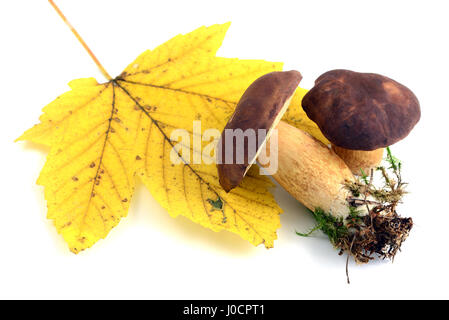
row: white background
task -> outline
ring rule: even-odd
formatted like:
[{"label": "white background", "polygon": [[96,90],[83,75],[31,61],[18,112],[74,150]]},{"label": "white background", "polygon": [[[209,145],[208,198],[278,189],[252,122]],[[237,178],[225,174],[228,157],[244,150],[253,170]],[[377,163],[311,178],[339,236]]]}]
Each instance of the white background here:
[{"label": "white background", "polygon": [[285,62],[285,69],[299,69],[304,77],[302,87],[310,88],[321,73],[336,68],[381,73],[403,83],[413,90],[421,102],[422,118],[411,134],[391,149],[404,163],[404,177],[410,183],[409,194],[400,208],[401,214],[414,217],[415,227],[394,263],[377,262],[362,266],[350,264],[351,286],[345,283],[345,257],[340,257],[322,234],[307,239],[296,236],[294,230],[309,230],[314,221],[300,205],[280,188],[275,189],[276,198],[285,211],[274,250],[255,247],[229,232],[214,233],[182,217],[173,220],[139,183],[128,217],[103,240],[79,255],[73,255],[46,217],[46,207],[42,188],[34,184],[48,151],[35,145],[13,142],[23,131],[37,122],[43,106],[68,89],[67,82],[76,78],[92,76],[104,81],[93,62],[47,2],[31,1],[3,1],[0,7],[1,124],[0,157],[1,178],[0,235],[0,298],[227,298],[240,299],[361,298],[449,298],[448,247],[449,210],[448,197],[448,151],[449,86],[448,1],[193,1],[56,1],[112,76],[116,75],[142,51],[157,46],[177,34],[189,32],[200,26],[233,21],[219,55],[227,57],[254,58]]}]

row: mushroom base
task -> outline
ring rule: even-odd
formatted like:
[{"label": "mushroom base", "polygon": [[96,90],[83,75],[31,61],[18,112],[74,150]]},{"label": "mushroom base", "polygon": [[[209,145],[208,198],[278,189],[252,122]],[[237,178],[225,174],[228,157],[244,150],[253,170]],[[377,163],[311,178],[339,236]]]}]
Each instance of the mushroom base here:
[{"label": "mushroom base", "polygon": [[413,222],[411,218],[402,218],[394,211],[386,213],[377,213],[377,211],[389,210],[388,208],[376,207],[371,211],[369,215],[355,221],[350,221],[346,227],[348,232],[335,241],[335,246],[340,248],[340,254],[346,252],[352,256],[359,263],[366,263],[373,259],[373,256],[376,255],[383,260],[385,258],[393,260],[395,256],[400,249],[403,242],[408,236],[413,226]]},{"label": "mushroom base", "polygon": [[[396,208],[405,193],[404,186],[407,184],[402,181],[401,168],[401,163],[392,155],[391,150],[387,148],[386,166],[379,166],[377,171],[370,171],[370,179],[366,176],[357,178],[353,180],[348,179],[343,183],[348,195],[345,199],[345,205],[348,215],[343,217],[318,206],[313,213],[318,225],[308,234],[298,234],[302,236],[307,236],[316,230],[321,230],[328,235],[331,242],[340,250],[340,254],[347,253],[359,263],[367,263],[375,257],[393,259],[408,236],[413,226],[412,218],[403,218],[398,215]],[[384,182],[377,187],[374,183],[374,176],[376,172]]]},{"label": "mushroom base", "polygon": [[380,163],[383,157],[384,149],[382,148],[371,151],[351,150],[332,145],[332,148],[337,155],[345,162],[352,172],[353,174],[360,175],[362,169],[364,173],[369,174],[371,169],[377,167]]},{"label": "mushroom base", "polygon": [[413,222],[411,218],[402,218],[395,211],[391,211],[391,207],[379,205],[370,210],[369,214],[364,216],[357,215],[355,207],[350,207],[352,213],[345,219],[337,218],[329,214],[318,208],[313,213],[318,224],[317,227],[307,234],[297,233],[301,236],[308,236],[315,230],[319,229],[328,235],[331,242],[336,248],[340,250],[340,255],[346,253],[354,258],[357,263],[367,263],[376,256],[382,259],[386,258],[393,260],[395,256],[408,236],[413,226]]}]

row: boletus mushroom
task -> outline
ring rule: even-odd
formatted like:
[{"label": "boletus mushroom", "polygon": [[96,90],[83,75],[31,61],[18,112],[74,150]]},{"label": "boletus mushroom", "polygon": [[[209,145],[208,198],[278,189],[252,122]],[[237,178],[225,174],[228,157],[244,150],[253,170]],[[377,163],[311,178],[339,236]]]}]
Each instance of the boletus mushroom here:
[{"label": "boletus mushroom", "polygon": [[314,87],[305,95],[302,101],[302,106],[308,117],[318,125],[324,135],[331,143],[334,150],[346,163],[354,174],[361,174],[361,170],[368,174],[371,168],[376,167],[382,159],[384,148],[389,146],[406,137],[420,118],[420,106],[418,100],[411,90],[399,83],[382,75],[371,73],[360,73],[347,70],[333,70],[323,74],[316,79]]},{"label": "boletus mushroom", "polygon": [[[277,152],[277,171],[272,173],[272,177],[293,196],[311,210],[319,223],[319,228],[327,234],[333,245],[353,256],[357,262],[368,262],[373,254],[390,258],[394,256],[408,235],[412,225],[412,219],[401,218],[396,214],[395,206],[374,197],[367,186],[363,186],[340,157],[330,148],[307,133],[280,120],[302,77],[296,70],[286,72],[273,72],[260,77],[249,86],[241,98],[232,116],[223,131],[217,149],[217,166],[220,184],[228,192],[239,185],[251,165],[257,160],[261,162],[259,153],[266,142],[267,153]],[[241,141],[227,133],[237,130],[244,132],[251,128],[256,134],[256,150],[248,154],[249,139],[244,140],[243,147],[238,145]],[[275,135],[270,138],[270,133],[277,129],[277,143],[272,144]],[[246,153],[239,164],[236,159],[242,151]]]}]

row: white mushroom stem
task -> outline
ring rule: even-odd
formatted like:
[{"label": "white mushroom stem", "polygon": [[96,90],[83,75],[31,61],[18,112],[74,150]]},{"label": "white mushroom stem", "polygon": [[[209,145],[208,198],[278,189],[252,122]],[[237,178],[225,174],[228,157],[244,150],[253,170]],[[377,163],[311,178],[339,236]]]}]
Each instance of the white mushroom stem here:
[{"label": "white mushroom stem", "polygon": [[[277,125],[278,133],[278,169],[276,173],[272,175],[275,180],[294,197],[308,208],[313,211],[319,208],[336,217],[346,218],[349,214],[349,204],[347,199],[352,197],[349,191],[344,185],[345,181],[354,181],[354,177],[351,171],[341,158],[336,155],[332,150],[325,145],[308,134],[282,121]],[[359,208],[361,215],[367,215],[367,207],[364,205]],[[267,152],[270,152],[271,143],[267,143]]]},{"label": "white mushroom stem", "polygon": [[353,173],[359,175],[361,174],[361,169],[365,174],[369,175],[371,169],[375,168],[379,165],[383,158],[384,148],[381,148],[370,151],[356,150],[351,150],[339,147],[332,145],[332,148],[335,152],[346,164]]}]

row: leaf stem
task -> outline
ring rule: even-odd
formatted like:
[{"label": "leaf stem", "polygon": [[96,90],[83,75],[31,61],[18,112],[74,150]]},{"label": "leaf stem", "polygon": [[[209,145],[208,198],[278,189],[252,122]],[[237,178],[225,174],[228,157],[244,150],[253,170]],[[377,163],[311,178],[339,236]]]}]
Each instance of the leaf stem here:
[{"label": "leaf stem", "polygon": [[53,0],[49,0],[49,2],[61,18],[66,24],[90,56],[98,67],[105,78],[110,81],[112,78],[101,64],[99,61],[76,30],[71,24],[62,12],[54,2]]}]

